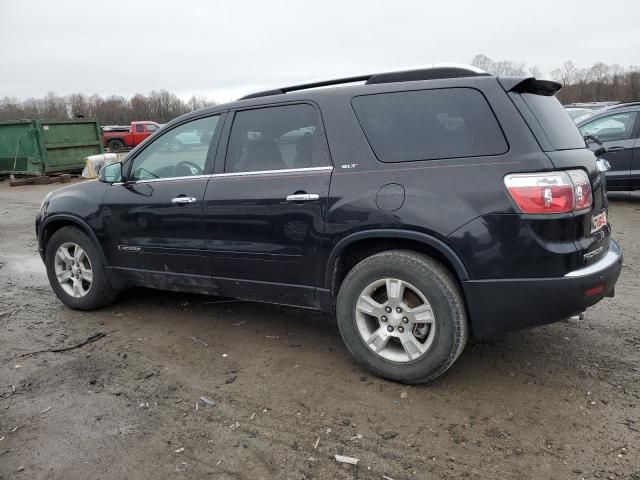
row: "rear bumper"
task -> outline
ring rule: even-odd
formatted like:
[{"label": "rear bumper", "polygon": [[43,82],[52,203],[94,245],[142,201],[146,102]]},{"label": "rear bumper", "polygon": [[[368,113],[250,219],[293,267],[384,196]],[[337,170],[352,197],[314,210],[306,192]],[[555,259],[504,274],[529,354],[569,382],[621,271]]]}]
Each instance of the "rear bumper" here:
[{"label": "rear bumper", "polygon": [[473,331],[476,336],[492,336],[505,331],[520,329],[557,322],[579,313],[598,302],[606,296],[613,296],[614,288],[622,268],[622,253],[618,244],[612,239],[607,253],[597,262],[587,267],[570,272],[563,277],[555,278],[539,278],[484,280],[471,280],[462,282]]}]

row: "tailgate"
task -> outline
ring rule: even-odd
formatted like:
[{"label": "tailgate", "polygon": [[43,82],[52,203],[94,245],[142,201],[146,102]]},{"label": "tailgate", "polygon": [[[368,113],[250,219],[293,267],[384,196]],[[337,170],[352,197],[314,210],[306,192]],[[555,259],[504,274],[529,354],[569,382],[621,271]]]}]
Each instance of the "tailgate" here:
[{"label": "tailgate", "polygon": [[[590,178],[593,197],[593,205],[591,210],[587,212],[574,214],[573,220],[575,232],[574,242],[580,256],[578,266],[587,266],[599,260],[608,251],[611,227],[608,221],[608,203],[606,193],[606,182],[604,172],[600,172],[597,167],[597,160],[593,152],[586,148],[582,149],[546,152],[556,168],[561,169],[581,168],[586,170]],[[594,220],[602,220],[606,217],[607,223],[594,225]]]}]

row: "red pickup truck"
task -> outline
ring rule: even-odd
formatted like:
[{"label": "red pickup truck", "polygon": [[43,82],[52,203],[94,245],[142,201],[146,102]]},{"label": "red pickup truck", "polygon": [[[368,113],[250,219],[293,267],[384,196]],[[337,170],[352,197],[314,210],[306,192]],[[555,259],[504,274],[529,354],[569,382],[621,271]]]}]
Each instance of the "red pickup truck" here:
[{"label": "red pickup truck", "polygon": [[111,152],[117,153],[129,148],[133,148],[161,127],[158,123],[150,121],[133,121],[130,126],[103,126],[102,131],[102,139],[104,147],[108,147]]}]

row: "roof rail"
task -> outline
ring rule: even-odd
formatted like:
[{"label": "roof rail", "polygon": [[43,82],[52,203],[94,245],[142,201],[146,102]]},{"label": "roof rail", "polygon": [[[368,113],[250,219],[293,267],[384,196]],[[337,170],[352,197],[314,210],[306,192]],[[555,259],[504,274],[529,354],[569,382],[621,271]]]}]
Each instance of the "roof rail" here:
[{"label": "roof rail", "polygon": [[627,107],[634,106],[640,106],[640,101],[634,101],[632,102],[620,103],[613,105],[610,106],[606,109],[609,110],[614,109]]},{"label": "roof rail", "polygon": [[276,95],[296,91],[328,86],[360,82],[367,84],[376,84],[438,79],[456,78],[478,76],[489,76],[490,74],[476,67],[466,65],[454,64],[434,64],[430,66],[411,70],[363,75],[290,86],[253,93],[240,98],[240,100]]},{"label": "roof rail", "polygon": [[360,75],[362,76],[347,77],[339,79],[328,80],[296,85],[270,90],[258,92],[244,96],[240,100],[255,98],[259,97],[283,94],[288,92],[302,90],[334,85],[367,81],[372,75]]}]

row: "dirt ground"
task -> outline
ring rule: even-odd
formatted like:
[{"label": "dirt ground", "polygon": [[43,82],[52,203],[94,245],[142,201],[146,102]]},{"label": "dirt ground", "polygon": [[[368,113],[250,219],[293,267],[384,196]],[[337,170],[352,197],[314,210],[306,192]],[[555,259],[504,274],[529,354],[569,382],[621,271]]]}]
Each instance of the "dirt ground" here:
[{"label": "dirt ground", "polygon": [[[615,299],[607,299],[588,311],[583,323],[562,323],[507,335],[489,342],[472,342],[446,376],[428,385],[408,387],[374,377],[355,364],[341,343],[338,333],[325,316],[306,310],[139,289],[125,292],[113,306],[86,314],[65,308],[50,290],[38,252],[32,223],[44,193],[59,186],[11,187],[0,181],[0,478],[5,479],[198,479],[429,479],[433,478],[510,479],[640,479],[640,195],[620,195],[610,201],[610,217],[626,258]],[[360,459],[356,467],[335,462],[335,453]],[[72,347],[90,338],[96,341],[65,351],[45,351]],[[208,406],[200,397],[216,402]]]}]

